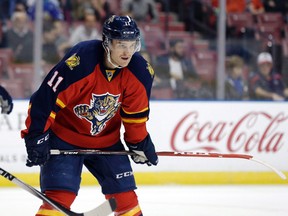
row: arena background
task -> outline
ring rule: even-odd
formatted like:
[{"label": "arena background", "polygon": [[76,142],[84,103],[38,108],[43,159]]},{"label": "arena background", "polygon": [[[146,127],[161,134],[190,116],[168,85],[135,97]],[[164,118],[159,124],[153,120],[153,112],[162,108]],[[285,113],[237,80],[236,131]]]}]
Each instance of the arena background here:
[{"label": "arena background", "polygon": [[[207,10],[204,15],[208,15],[215,28],[208,29],[197,19],[192,26],[196,28],[187,30],[183,22],[184,12],[177,15],[173,8],[165,7],[157,1],[157,9],[159,13],[159,23],[144,22],[139,24],[145,36],[146,49],[152,56],[152,61],[159,55],[167,50],[167,45],[170,39],[180,38],[184,40],[187,46],[187,57],[193,60],[202,82],[184,83],[187,88],[175,92],[173,89],[154,86],[152,90],[151,113],[148,128],[158,151],[190,151],[205,152],[209,151],[223,153],[249,154],[274,166],[288,175],[287,107],[287,101],[265,101],[247,100],[233,101],[225,100],[225,69],[227,57],[236,53],[242,56],[245,60],[244,75],[248,79],[250,72],[255,70],[255,64],[258,54],[263,51],[268,51],[273,55],[275,67],[283,77],[287,84],[288,31],[286,18],[281,15],[283,22],[277,18],[269,19],[270,12],[262,14],[269,24],[259,23],[260,19],[254,19],[253,24],[246,20],[251,15],[235,13],[226,14],[225,0],[219,1],[219,8],[212,10],[211,1],[197,1]],[[0,115],[0,166],[14,174],[22,180],[32,185],[39,185],[39,167],[29,168],[25,166],[26,156],[24,141],[20,137],[20,130],[23,129],[30,96],[53,65],[49,64],[41,64],[42,22],[37,17],[42,17],[41,5],[44,1],[38,0],[36,20],[32,24],[35,36],[34,62],[30,64],[15,64],[8,59],[6,50],[0,49],[4,54],[0,54],[1,66],[1,74],[0,83],[10,91],[14,100],[14,111],[9,115]],[[283,180],[265,166],[251,161],[240,159],[161,157],[158,167],[150,167],[133,164],[136,178],[138,184],[287,184],[288,180]],[[85,171],[83,174],[82,185],[95,185],[95,180]],[[118,14],[120,1],[110,1],[114,12]],[[64,29],[73,29],[75,23],[62,22]],[[0,186],[13,186],[10,182],[1,179]]]}]

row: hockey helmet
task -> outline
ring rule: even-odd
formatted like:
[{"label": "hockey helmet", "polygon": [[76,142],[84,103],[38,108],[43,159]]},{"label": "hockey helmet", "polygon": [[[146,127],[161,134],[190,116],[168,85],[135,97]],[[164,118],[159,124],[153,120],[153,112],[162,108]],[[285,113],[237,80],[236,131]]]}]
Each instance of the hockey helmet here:
[{"label": "hockey helmet", "polygon": [[108,61],[113,65],[116,67],[121,68],[113,63],[111,59],[111,41],[114,40],[121,40],[136,41],[134,53],[139,52],[141,48],[140,35],[140,31],[137,26],[136,22],[129,16],[119,16],[113,15],[105,21],[103,27],[103,40],[102,44],[107,54]]},{"label": "hockey helmet", "polygon": [[111,17],[106,20],[103,26],[103,36],[108,38],[109,39],[128,40],[139,40],[140,38],[140,32],[135,21],[130,17],[128,16],[120,16],[112,15]]}]

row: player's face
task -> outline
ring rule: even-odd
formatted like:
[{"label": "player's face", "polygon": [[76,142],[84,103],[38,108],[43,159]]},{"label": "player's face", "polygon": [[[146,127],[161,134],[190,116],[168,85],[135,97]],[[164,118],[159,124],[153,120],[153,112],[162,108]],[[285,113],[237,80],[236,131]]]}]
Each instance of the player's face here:
[{"label": "player's face", "polygon": [[121,67],[126,67],[129,63],[132,57],[135,52],[136,45],[136,41],[130,41],[116,40],[112,40],[111,49],[111,57],[110,55],[111,60],[114,64],[118,65]]}]

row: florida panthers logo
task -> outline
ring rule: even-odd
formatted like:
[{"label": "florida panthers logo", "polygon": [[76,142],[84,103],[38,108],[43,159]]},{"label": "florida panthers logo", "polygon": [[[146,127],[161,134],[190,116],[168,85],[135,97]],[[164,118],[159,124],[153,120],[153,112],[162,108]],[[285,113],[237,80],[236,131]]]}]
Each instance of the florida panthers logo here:
[{"label": "florida panthers logo", "polygon": [[116,96],[108,93],[100,95],[92,94],[92,98],[90,104],[91,105],[85,104],[81,104],[74,107],[74,112],[78,117],[82,119],[83,118],[87,120],[87,121],[91,123],[91,129],[90,131],[91,135],[96,135],[100,133],[105,127],[107,122],[113,117],[114,117],[121,103],[122,102],[118,102],[120,95],[116,95]]}]

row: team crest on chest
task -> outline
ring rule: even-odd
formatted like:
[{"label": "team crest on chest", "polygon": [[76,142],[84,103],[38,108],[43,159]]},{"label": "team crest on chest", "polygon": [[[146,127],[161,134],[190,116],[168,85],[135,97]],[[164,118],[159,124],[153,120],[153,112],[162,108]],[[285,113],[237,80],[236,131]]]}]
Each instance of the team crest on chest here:
[{"label": "team crest on chest", "polygon": [[108,93],[100,95],[92,94],[92,98],[90,104],[91,105],[85,104],[80,104],[75,106],[73,110],[76,115],[81,119],[84,119],[91,123],[91,128],[90,132],[93,136],[98,134],[106,127],[106,123],[112,118],[114,117],[118,109],[121,104],[121,102],[119,102],[120,94],[118,95],[113,95],[107,92]]},{"label": "team crest on chest", "polygon": [[67,66],[68,66],[70,70],[74,70],[72,69],[80,64],[80,57],[76,55],[78,53],[74,53],[73,55],[68,58],[65,62]]}]

